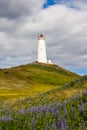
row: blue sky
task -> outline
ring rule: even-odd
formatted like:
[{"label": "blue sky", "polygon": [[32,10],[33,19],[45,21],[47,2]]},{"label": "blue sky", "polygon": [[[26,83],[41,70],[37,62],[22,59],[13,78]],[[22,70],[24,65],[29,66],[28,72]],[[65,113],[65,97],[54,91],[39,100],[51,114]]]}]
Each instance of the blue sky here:
[{"label": "blue sky", "polygon": [[74,72],[83,76],[84,75],[86,74],[87,76],[87,69],[82,68],[84,69],[73,68],[69,68],[71,69],[67,68],[71,71]]},{"label": "blue sky", "polygon": [[[70,7],[71,8],[80,9],[79,6],[78,7],[75,3],[75,0],[46,0],[44,4],[43,3],[43,7],[44,9],[57,4],[64,4]],[[76,0],[79,1],[81,0]]]},{"label": "blue sky", "polygon": [[[43,8],[46,8],[53,5],[57,4],[57,2],[56,2],[53,0],[46,0],[46,1],[43,6]],[[61,1],[62,0],[58,0],[58,3],[60,3]]]},{"label": "blue sky", "polygon": [[72,0],[46,0],[43,6],[43,8],[48,8],[46,7],[52,6],[56,4],[63,4],[68,2],[72,2]]}]

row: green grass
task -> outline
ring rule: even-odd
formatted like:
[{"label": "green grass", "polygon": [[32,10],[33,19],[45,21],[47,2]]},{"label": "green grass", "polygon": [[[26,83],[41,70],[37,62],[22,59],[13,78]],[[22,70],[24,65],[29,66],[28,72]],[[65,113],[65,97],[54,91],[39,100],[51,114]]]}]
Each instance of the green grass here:
[{"label": "green grass", "polygon": [[[58,130],[60,129],[58,126],[58,118],[63,124],[66,119],[66,121],[68,125],[64,124],[70,129],[73,128],[73,130],[78,130],[83,129],[83,125],[86,129],[87,127],[87,91],[84,90],[87,90],[87,76],[82,77],[63,68],[56,65],[41,64],[35,64],[37,63],[25,65],[15,67],[8,69],[0,69],[0,128],[2,128],[2,130],[11,130],[9,129],[16,130],[24,130],[31,129],[32,123],[32,122],[35,118],[35,129],[38,130],[42,129],[42,130],[46,129],[47,124],[51,130],[53,129],[54,125],[54,123]],[[73,119],[71,113],[72,115],[72,113],[73,108],[75,113]],[[83,108],[84,106],[84,112],[78,110],[80,109],[77,108]],[[48,106],[46,116],[44,109]],[[31,112],[32,109],[37,110],[35,114],[35,111]],[[85,95],[84,96],[83,91],[86,91]],[[59,108],[60,113],[61,114],[57,113]],[[40,113],[41,111],[40,111],[42,107],[42,113]],[[67,110],[67,114],[66,116],[66,112]],[[78,92],[79,94],[77,97]],[[62,109],[61,107],[62,104]],[[48,111],[49,108],[49,113]],[[80,94],[80,98],[79,97]]]},{"label": "green grass", "polygon": [[44,106],[41,105],[32,107],[31,108],[27,108],[25,109],[21,108],[18,110],[14,110],[9,108],[3,108],[0,104],[0,129],[3,130],[87,130],[87,91],[85,91],[81,94],[79,94],[61,102],[55,102],[55,101],[49,104],[44,104]]},{"label": "green grass", "polygon": [[80,76],[76,74],[62,68],[56,65],[40,64],[26,64],[28,65],[24,65],[16,67],[15,67],[8,69],[0,69],[0,99],[10,101],[10,102],[15,100],[22,99],[26,97],[34,97],[47,91],[52,90],[56,88],[60,88],[69,82],[74,80],[80,77]]},{"label": "green grass", "polygon": [[18,109],[22,108],[26,108],[34,106],[42,105],[51,103],[56,102],[64,101],[66,98],[66,100],[71,97],[74,96],[76,96],[79,92],[80,94],[84,92],[83,91],[87,90],[87,76],[84,76],[80,78],[73,81],[72,81],[66,85],[63,86],[59,88],[54,88],[56,89],[50,90],[48,91],[33,97],[29,97],[29,96],[24,99],[20,100],[17,100],[15,103],[11,104],[11,107]]}]

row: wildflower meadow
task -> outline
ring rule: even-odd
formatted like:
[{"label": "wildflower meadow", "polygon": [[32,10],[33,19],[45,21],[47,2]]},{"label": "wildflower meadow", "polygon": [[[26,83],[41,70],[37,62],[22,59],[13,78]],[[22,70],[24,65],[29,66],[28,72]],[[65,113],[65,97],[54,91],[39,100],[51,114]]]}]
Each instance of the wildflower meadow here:
[{"label": "wildflower meadow", "polygon": [[78,94],[75,98],[74,96],[70,98],[69,99],[62,102],[54,102],[50,104],[46,104],[43,106],[38,106],[24,109],[16,110],[9,108],[2,108],[4,107],[0,106],[0,130],[87,130],[87,91],[86,91],[81,94]]}]

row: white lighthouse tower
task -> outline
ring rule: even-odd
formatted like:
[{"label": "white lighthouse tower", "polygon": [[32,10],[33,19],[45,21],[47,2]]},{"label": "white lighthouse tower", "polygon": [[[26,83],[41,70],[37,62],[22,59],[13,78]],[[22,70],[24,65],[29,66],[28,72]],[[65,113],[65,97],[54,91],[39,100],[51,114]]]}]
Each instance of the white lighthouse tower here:
[{"label": "white lighthouse tower", "polygon": [[38,52],[37,61],[43,63],[47,63],[47,59],[46,50],[45,39],[44,35],[41,34],[38,39]]}]

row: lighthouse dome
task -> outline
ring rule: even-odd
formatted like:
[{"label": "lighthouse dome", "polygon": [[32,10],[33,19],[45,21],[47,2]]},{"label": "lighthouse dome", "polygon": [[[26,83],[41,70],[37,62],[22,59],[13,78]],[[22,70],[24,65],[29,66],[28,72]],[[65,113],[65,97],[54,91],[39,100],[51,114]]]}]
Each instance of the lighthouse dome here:
[{"label": "lighthouse dome", "polygon": [[40,40],[41,39],[45,39],[45,36],[42,34],[40,34],[38,39]]}]

